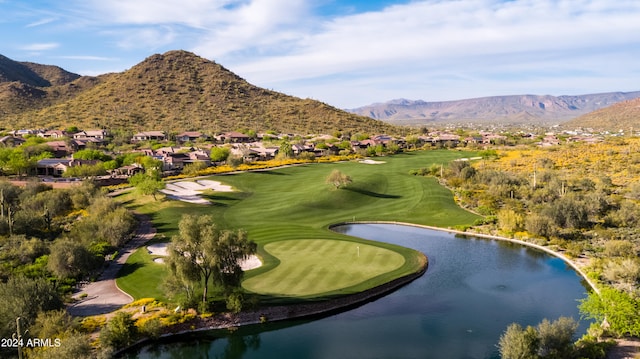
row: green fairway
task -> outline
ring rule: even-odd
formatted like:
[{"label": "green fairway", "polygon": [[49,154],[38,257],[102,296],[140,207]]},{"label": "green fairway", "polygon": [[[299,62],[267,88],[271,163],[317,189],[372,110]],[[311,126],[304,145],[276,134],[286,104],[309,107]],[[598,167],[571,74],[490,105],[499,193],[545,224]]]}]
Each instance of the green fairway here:
[{"label": "green fairway", "polygon": [[244,288],[252,292],[277,296],[296,296],[301,297],[331,293],[354,286],[365,281],[395,270],[402,266],[405,261],[404,256],[394,251],[370,245],[346,241],[306,240],[291,240],[268,243],[264,246],[265,250],[280,260],[281,264],[271,271],[252,277],[243,283]]},{"label": "green fairway", "polygon": [[[241,228],[247,231],[250,239],[258,243],[259,254],[264,263],[262,267],[246,272],[244,286],[249,290],[266,294],[292,296],[321,296],[337,290],[344,292],[367,289],[416,271],[420,264],[420,255],[406,248],[356,239],[328,230],[331,224],[352,221],[395,221],[446,227],[471,224],[479,217],[457,206],[450,191],[438,184],[435,178],[410,175],[408,171],[436,164],[446,164],[455,158],[470,157],[475,154],[458,151],[436,150],[406,153],[377,159],[382,164],[365,164],[358,161],[297,166],[268,171],[216,176],[210,178],[232,186],[237,192],[210,193],[205,197],[213,201],[211,205],[190,204],[172,200],[152,201],[150,197],[138,198],[131,194],[120,197],[130,207],[151,217],[159,235],[168,240],[177,233],[178,223],[183,213],[211,214],[220,228]],[[281,244],[273,247],[269,244],[300,240],[328,241],[327,252],[333,246],[344,246],[345,242],[360,245],[361,251],[366,246],[383,248],[404,258],[404,264],[390,266],[386,263],[372,264],[371,273],[359,268],[348,268],[354,264],[347,261],[328,263],[321,253],[306,253],[307,261],[320,263],[314,267],[332,265],[321,270],[342,273],[328,276],[328,282],[304,277],[305,270],[299,269],[298,276],[284,277],[281,284],[275,279],[285,271],[304,267],[306,263],[296,262],[296,255],[283,255],[277,250]],[[135,287],[141,297],[155,297],[158,293],[154,286],[146,284],[147,293],[136,284],[152,279],[159,283],[165,274],[163,269],[158,274],[157,264],[140,266],[132,273],[117,280],[122,289]],[[351,177],[353,181],[346,189],[336,189],[324,182],[334,168]]]},{"label": "green fairway", "polygon": [[165,273],[164,265],[153,262],[153,258],[148,252],[145,246],[135,252],[130,256],[122,269],[120,270],[117,282],[118,287],[130,295],[136,300],[143,298],[156,298],[160,300],[166,299],[160,287],[162,282],[157,279],[163,277]]}]

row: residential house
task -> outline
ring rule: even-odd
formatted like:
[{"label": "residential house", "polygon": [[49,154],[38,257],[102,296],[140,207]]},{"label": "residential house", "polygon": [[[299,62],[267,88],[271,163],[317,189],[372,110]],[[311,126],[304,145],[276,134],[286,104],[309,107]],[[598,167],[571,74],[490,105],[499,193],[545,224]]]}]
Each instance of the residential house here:
[{"label": "residential house", "polygon": [[167,146],[169,147],[164,147],[156,149],[154,152],[155,155],[165,155],[179,153],[184,153],[195,150],[191,147],[179,147]]},{"label": "residential house", "polygon": [[434,136],[431,134],[433,137],[432,141],[434,145],[441,145],[445,146],[454,147],[458,145],[460,141],[460,136],[458,135],[447,133],[438,133]]},{"label": "residential house", "polygon": [[398,145],[401,149],[406,147],[406,141],[403,137],[399,139],[388,135],[383,134],[381,135],[377,135],[371,138],[375,141],[382,144],[386,147],[392,144]]},{"label": "residential house", "polygon": [[435,145],[434,139],[432,136],[426,135],[420,135],[419,137],[418,135],[418,140],[417,147],[421,147],[425,145],[431,145],[431,146]]},{"label": "residential house", "polygon": [[105,141],[97,138],[93,138],[89,137],[91,138],[84,138],[74,139],[73,142],[77,145],[78,149],[83,149],[91,145],[98,147],[104,144]]},{"label": "residential house", "polygon": [[507,137],[502,135],[492,134],[494,133],[490,133],[486,134],[483,134],[482,143],[485,144],[503,144],[507,141]]},{"label": "residential house", "polygon": [[245,134],[238,132],[228,132],[223,134],[216,136],[216,141],[226,143],[248,143],[252,141],[251,137]]},{"label": "residential house", "polygon": [[144,168],[139,164],[135,163],[130,165],[120,167],[112,171],[112,175],[114,175],[125,176],[130,177],[138,173],[140,173],[144,172]]},{"label": "residential house", "polygon": [[107,135],[107,131],[105,130],[90,130],[84,131],[85,130],[73,134],[73,139],[79,140],[94,139],[100,140],[104,141],[106,139]]},{"label": "residential house", "polygon": [[183,169],[185,165],[197,162],[204,162],[208,167],[211,163],[209,153],[203,150],[197,150],[191,147],[182,147],[178,148],[174,147],[165,147],[157,149],[151,156],[162,161],[163,165],[163,171],[174,171]]},{"label": "residential house", "polygon": [[20,145],[27,141],[26,140],[20,137],[12,136],[13,135],[10,135],[0,138],[0,147],[15,147]]},{"label": "residential house", "polygon": [[47,130],[49,131],[42,132],[37,134],[37,136],[45,138],[58,139],[69,137],[69,135],[67,132],[60,130]]},{"label": "residential house", "polygon": [[292,144],[291,147],[294,155],[297,156],[304,152],[314,152],[314,146],[309,144],[303,144],[305,145],[297,144]]},{"label": "residential house", "polygon": [[160,158],[163,163],[163,171],[169,171],[180,170],[184,168],[185,162],[189,162],[189,156],[185,153],[165,153]]},{"label": "residential house", "polygon": [[163,141],[167,140],[167,138],[166,134],[162,131],[146,131],[144,132],[140,132],[135,134],[132,138],[132,142],[147,141]]},{"label": "residential house", "polygon": [[260,160],[264,161],[272,159],[276,157],[279,152],[279,147],[272,146],[266,148],[262,142],[252,142],[250,143],[234,143],[231,148],[231,154],[235,156],[241,156],[245,162],[250,162]]},{"label": "residential house", "polygon": [[189,158],[188,163],[203,162],[208,166],[212,165],[211,164],[211,161],[209,152],[202,150],[195,150],[188,153],[186,154]]},{"label": "residential house", "polygon": [[483,136],[469,136],[464,139],[465,142],[468,143],[478,144],[483,143]]},{"label": "residential house", "polygon": [[50,141],[44,143],[49,146],[54,157],[59,158],[65,157],[78,150],[78,144],[74,141]]},{"label": "residential house", "polygon": [[96,160],[83,160],[75,159],[62,158],[58,159],[43,159],[37,162],[36,167],[36,171],[37,175],[48,176],[61,176],[68,169],[72,167],[83,165],[94,165],[100,162]]},{"label": "residential house", "polygon": [[317,157],[334,155],[338,155],[340,151],[340,147],[339,149],[335,144],[323,143],[321,143],[316,146],[313,151],[316,156]]},{"label": "residential house", "polygon": [[183,132],[177,135],[176,137],[176,141],[181,143],[188,142],[194,142],[200,139],[203,140],[207,140],[208,136],[200,132],[188,131],[187,132]]},{"label": "residential house", "polygon": [[16,130],[9,132],[9,134],[18,137],[24,137],[28,135],[36,135],[41,131],[30,129],[19,129],[21,130]]},{"label": "residential house", "polygon": [[257,158],[256,159],[264,161],[270,160],[275,158],[279,152],[279,147],[265,147],[259,146],[261,147],[255,147],[250,149],[252,153],[257,154]]}]

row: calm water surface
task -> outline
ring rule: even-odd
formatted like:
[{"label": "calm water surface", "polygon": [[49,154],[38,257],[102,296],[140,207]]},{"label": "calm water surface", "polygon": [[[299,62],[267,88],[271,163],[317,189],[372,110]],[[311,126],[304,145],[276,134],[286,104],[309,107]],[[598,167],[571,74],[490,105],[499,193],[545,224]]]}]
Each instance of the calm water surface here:
[{"label": "calm water surface", "polygon": [[[252,326],[231,333],[227,331],[210,332],[193,339],[181,339],[177,342],[148,345],[126,358],[294,358],[298,359],[351,358],[499,358],[496,346],[500,335],[510,323],[517,322],[523,325],[535,325],[544,318],[555,319],[560,316],[570,316],[578,320],[577,300],[586,297],[587,288],[578,275],[561,260],[540,251],[501,241],[458,237],[448,233],[407,226],[375,224],[340,226],[339,232],[367,239],[392,243],[416,249],[426,254],[429,259],[429,268],[425,275],[408,285],[384,297],[347,312],[312,321],[295,321]],[[588,323],[580,321],[579,336],[586,331]]]}]

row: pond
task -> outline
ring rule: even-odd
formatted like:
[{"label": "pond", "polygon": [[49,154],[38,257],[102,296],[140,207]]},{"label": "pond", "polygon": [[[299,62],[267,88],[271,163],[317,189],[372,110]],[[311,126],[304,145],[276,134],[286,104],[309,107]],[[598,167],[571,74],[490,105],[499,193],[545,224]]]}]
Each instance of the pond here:
[{"label": "pond", "polygon": [[[213,331],[176,341],[148,345],[125,357],[132,358],[366,358],[498,358],[497,343],[501,334],[510,323],[517,322],[524,326],[535,325],[544,318],[552,320],[562,316],[570,316],[579,321],[578,300],[586,297],[588,286],[577,273],[562,260],[535,249],[504,241],[459,236],[449,233],[408,226],[385,224],[355,224],[334,228],[339,232],[366,239],[392,243],[422,251],[429,259],[429,267],[425,275],[389,295],[342,313],[314,320],[302,320],[251,326],[235,331]],[[578,335],[585,333],[589,323],[580,320]]]}]

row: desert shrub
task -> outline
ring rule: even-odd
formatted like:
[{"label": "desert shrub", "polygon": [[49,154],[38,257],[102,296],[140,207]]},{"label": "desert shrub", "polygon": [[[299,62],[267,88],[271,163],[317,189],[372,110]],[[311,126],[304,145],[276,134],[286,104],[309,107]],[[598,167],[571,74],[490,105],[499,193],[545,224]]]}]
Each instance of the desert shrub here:
[{"label": "desert shrub", "polygon": [[118,312],[107,324],[100,332],[100,341],[103,346],[118,348],[124,347],[133,343],[138,333],[138,331],[134,321],[130,313],[122,312]]}]

